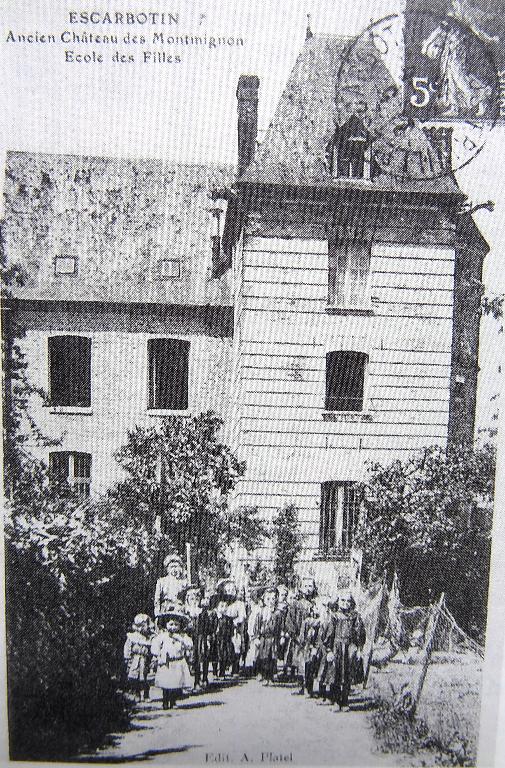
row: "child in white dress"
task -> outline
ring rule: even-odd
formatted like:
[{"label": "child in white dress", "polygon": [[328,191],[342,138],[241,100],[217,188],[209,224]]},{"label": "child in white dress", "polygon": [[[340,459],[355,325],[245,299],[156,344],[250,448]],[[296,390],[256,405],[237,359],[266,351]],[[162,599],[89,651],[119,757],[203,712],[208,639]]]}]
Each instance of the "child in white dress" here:
[{"label": "child in white dress", "polygon": [[163,690],[163,709],[172,709],[176,704],[177,699],[181,697],[184,688],[192,688],[193,682],[186,657],[191,653],[193,645],[191,639],[183,632],[187,622],[187,617],[176,610],[159,617],[160,632],[152,639],[151,650],[157,661],[157,669],[155,679],[155,685]]}]

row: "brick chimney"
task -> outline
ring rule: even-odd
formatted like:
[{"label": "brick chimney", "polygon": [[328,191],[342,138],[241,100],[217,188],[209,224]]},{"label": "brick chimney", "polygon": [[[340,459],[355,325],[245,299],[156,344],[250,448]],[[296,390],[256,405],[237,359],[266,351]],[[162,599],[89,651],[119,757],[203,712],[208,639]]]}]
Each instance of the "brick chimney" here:
[{"label": "brick chimney", "polygon": [[259,78],[255,75],[241,75],[239,79],[236,93],[238,102],[238,161],[237,174],[239,178],[250,164],[254,157],[257,136],[258,116],[258,100]]}]

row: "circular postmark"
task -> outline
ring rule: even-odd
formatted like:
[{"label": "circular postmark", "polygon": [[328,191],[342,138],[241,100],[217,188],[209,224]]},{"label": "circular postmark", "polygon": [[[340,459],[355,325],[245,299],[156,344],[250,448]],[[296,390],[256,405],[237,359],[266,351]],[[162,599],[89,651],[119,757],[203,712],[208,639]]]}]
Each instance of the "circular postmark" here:
[{"label": "circular postmark", "polygon": [[481,151],[499,115],[499,76],[491,53],[485,42],[469,27],[451,16],[443,17],[423,11],[389,16],[370,25],[348,45],[338,71],[336,89],[337,131],[359,137],[369,145],[371,177],[385,175],[396,180],[429,180],[452,174],[466,165]]}]

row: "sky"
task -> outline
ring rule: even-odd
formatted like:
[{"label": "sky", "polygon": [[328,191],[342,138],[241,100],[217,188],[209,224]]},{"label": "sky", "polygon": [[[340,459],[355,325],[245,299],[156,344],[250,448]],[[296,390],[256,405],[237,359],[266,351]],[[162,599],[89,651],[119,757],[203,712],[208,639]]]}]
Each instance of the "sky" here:
[{"label": "sky", "polygon": [[[184,0],[119,0],[88,3],[84,0],[0,0],[0,33],[2,76],[0,83],[0,163],[3,168],[6,150],[145,158],[165,158],[172,161],[204,163],[236,163],[236,86],[240,74],[257,74],[260,79],[259,110],[259,139],[263,136],[304,39],[309,12],[312,32],[357,35],[372,22],[402,10],[401,0],[223,0],[206,1]],[[485,290],[491,295],[505,291],[505,277],[501,259],[505,243],[504,149],[505,126],[496,126],[490,133],[483,151],[458,173],[458,183],[473,203],[494,200],[495,212],[479,211],[474,219],[492,248],[485,265]],[[488,424],[496,404],[489,399],[498,391],[497,369],[503,354],[503,336],[494,320],[486,319],[482,326],[479,399],[479,424]],[[70,23],[70,13],[78,14],[92,11],[120,13],[165,12],[179,15],[178,25],[122,25]],[[243,45],[154,47],[149,43],[154,30],[169,35],[194,35],[245,41]],[[59,36],[64,33],[118,34],[118,44],[103,45],[62,43]],[[6,42],[9,35],[56,35],[57,44]],[[179,54],[182,62],[143,62],[143,50]],[[67,62],[64,57],[93,52],[103,57],[103,62]],[[122,41],[127,33],[148,38],[146,46]],[[115,52],[126,57],[133,55],[135,62],[112,62]]]}]

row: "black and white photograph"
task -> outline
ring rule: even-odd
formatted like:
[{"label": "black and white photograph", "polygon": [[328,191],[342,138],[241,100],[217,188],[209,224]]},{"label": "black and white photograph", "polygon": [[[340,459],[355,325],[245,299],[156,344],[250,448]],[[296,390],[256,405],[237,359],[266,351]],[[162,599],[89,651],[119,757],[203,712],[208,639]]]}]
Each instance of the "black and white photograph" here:
[{"label": "black and white photograph", "polygon": [[504,3],[485,0],[201,0],[104,0],[95,5],[67,0],[2,0],[0,22],[3,78],[0,88],[0,240],[3,414],[2,695],[6,715],[1,763],[353,766],[357,768],[499,765],[503,640],[505,633],[505,535],[499,514],[503,423],[505,193]]}]

